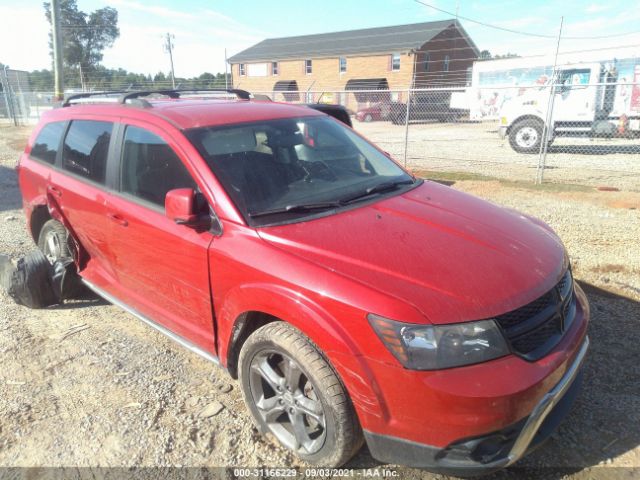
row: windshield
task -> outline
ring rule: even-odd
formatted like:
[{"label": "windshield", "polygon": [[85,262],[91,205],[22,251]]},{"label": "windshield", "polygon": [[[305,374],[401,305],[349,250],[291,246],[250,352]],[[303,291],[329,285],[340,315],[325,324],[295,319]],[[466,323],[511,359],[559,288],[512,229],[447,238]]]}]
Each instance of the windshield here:
[{"label": "windshield", "polygon": [[256,226],[294,221],[340,208],[398,190],[409,188],[414,183],[411,177],[379,150],[339,122],[324,116],[307,117],[271,120],[220,127],[208,127],[189,130],[187,136],[201,153],[249,224]]}]

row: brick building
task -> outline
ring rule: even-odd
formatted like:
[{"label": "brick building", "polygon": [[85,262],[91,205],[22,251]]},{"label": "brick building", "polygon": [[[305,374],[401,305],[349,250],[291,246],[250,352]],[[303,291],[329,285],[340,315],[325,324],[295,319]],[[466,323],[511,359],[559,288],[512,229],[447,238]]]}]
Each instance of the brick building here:
[{"label": "brick building", "polygon": [[283,95],[290,100],[304,99],[302,93],[307,91],[324,92],[348,90],[425,88],[431,86],[457,86],[466,84],[470,68],[479,54],[479,50],[456,19],[440,21],[291,37],[267,39],[229,58],[234,87],[256,92],[289,92]]}]

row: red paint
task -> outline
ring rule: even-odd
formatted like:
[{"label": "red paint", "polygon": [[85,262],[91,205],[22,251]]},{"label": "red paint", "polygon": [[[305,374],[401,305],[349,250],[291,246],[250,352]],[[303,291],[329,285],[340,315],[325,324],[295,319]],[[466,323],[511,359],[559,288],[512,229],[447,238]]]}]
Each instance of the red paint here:
[{"label": "red paint", "polygon": [[186,192],[177,192],[167,200],[167,212],[131,201],[126,195],[98,187],[29,157],[36,129],[20,162],[19,179],[28,221],[38,205],[53,210],[51,188],[61,192],[54,201],[90,259],[80,274],[122,301],[218,357],[226,366],[233,325],[244,311],[260,311],[293,324],[311,338],[328,357],[348,389],[364,429],[441,447],[454,440],[496,430],[524,417],[563,374],[585,336],[589,313],[585,296],[577,288],[578,312],[570,331],[551,353],[535,363],[511,355],[484,364],[432,372],[409,371],[401,367],[370,327],[365,317],[369,312],[410,323],[441,324],[486,318],[517,308],[539,297],[557,282],[567,266],[563,244],[544,223],[430,181],[409,192],[310,221],[257,229],[247,226],[222,187],[181,131],[190,127],[322,114],[308,108],[261,102],[162,101],[150,108],[110,105],[87,105],[53,110],[44,115],[42,123],[78,118],[113,121],[143,127],[164,138],[184,163],[222,224],[221,236],[176,224],[173,212],[185,212]]}]

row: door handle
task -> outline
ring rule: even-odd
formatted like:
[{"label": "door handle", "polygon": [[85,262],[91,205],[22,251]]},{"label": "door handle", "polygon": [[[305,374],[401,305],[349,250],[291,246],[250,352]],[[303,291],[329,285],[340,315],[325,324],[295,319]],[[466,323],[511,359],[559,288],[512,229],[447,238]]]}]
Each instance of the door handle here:
[{"label": "door handle", "polygon": [[47,191],[53,195],[60,197],[62,196],[62,191],[55,187],[51,186],[47,186]]},{"label": "door handle", "polygon": [[108,213],[107,216],[109,219],[122,226],[128,226],[128,221],[119,215],[114,213]]}]

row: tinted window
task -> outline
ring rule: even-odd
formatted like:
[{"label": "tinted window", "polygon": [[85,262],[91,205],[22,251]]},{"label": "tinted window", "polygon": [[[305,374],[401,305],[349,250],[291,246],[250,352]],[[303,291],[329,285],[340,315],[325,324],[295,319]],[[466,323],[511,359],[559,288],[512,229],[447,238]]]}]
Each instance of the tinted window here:
[{"label": "tinted window", "polygon": [[183,164],[168,144],[158,136],[141,128],[130,126],[126,130],[123,150],[122,169],[122,191],[160,206],[164,206],[166,193],[172,189],[183,188],[196,188],[196,185]]},{"label": "tinted window", "polygon": [[63,122],[55,122],[45,125],[38,135],[31,150],[31,156],[51,164],[54,164],[61,138],[64,133],[65,123]]},{"label": "tinted window", "polygon": [[108,150],[113,124],[109,122],[91,121],[73,121],[66,136],[63,151],[63,165],[66,170],[103,184],[105,179]]}]

